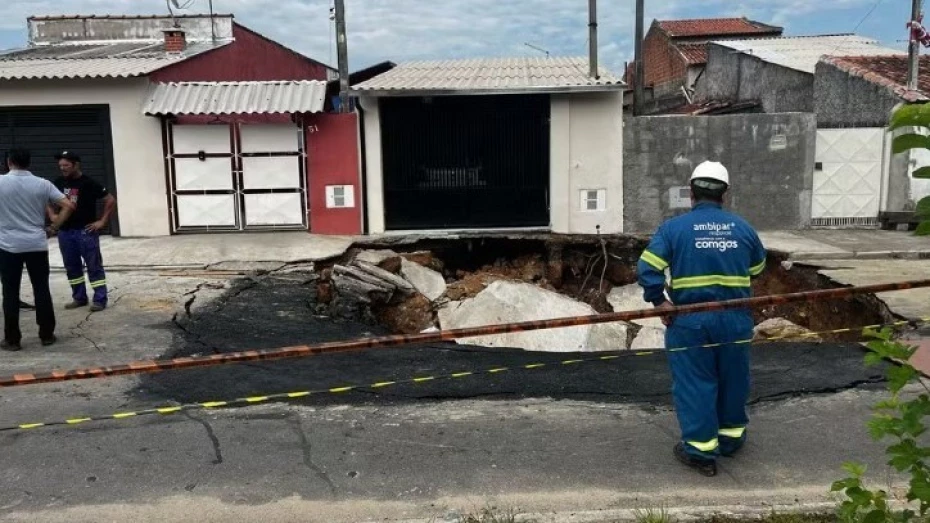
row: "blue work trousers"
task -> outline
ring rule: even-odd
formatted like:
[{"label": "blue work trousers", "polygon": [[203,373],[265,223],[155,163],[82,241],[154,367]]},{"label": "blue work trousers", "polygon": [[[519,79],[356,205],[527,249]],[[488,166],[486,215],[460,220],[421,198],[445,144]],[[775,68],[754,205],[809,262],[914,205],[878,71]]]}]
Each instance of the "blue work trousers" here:
[{"label": "blue work trousers", "polygon": [[728,455],[735,452],[745,443],[748,420],[747,404],[750,388],[750,344],[746,341],[752,339],[754,323],[749,311],[737,310],[733,311],[698,313],[675,317],[666,332],[666,345],[669,349],[668,357],[673,381],[672,392],[685,450],[695,457],[712,460],[721,454]]},{"label": "blue work trousers", "polygon": [[[105,307],[108,300],[105,274],[98,233],[86,231],[82,229],[59,230],[58,241],[67,275],[72,289],[72,297],[75,302],[83,304],[88,303],[88,297],[85,283],[89,283],[93,291],[93,302]],[[84,269],[85,265],[87,270],[86,279]]]}]

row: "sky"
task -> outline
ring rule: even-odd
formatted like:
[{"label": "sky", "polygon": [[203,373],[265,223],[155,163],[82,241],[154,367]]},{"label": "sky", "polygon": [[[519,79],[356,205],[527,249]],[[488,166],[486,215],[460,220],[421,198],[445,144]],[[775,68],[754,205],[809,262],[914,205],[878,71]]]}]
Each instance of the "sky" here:
[{"label": "sky", "polygon": [[[556,56],[587,55],[587,0],[346,0],[350,70],[355,70],[387,59],[396,62],[425,59],[532,56],[544,54],[527,46],[527,42]],[[880,40],[887,46],[905,50],[911,1],[898,0],[646,0],[646,30],[653,19],[699,18],[739,16],[784,27],[786,35],[830,34],[854,32]],[[212,0],[216,13],[233,13],[238,22],[319,61],[335,65],[336,57],[329,14],[331,0]],[[166,0],[6,0],[0,22],[0,49],[19,47],[27,44],[26,17],[30,15],[70,14],[167,14]],[[599,57],[602,64],[617,74],[633,56],[634,0],[598,0],[599,30]],[[208,0],[178,0],[192,5],[182,13],[208,12]]]}]

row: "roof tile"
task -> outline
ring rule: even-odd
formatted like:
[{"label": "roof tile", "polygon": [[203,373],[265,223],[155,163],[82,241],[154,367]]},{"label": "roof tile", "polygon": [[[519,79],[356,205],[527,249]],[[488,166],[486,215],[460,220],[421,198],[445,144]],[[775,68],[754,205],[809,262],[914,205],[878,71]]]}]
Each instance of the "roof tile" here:
[{"label": "roof tile", "polygon": [[707,61],[707,44],[677,44],[677,47],[685,58],[689,65],[696,65],[705,64]]},{"label": "roof tile", "polygon": [[522,58],[474,59],[409,62],[398,66],[369,80],[353,86],[354,91],[442,92],[447,91],[533,91],[544,92],[556,90],[611,89],[622,88],[622,81],[602,68],[599,79],[588,77],[588,62],[586,58],[569,57],[561,58]]},{"label": "roof tile", "polygon": [[782,28],[764,24],[743,18],[714,18],[709,19],[667,20],[658,22],[659,27],[671,37],[676,38],[682,38],[704,36],[708,37],[730,35],[746,35],[761,34],[778,35],[782,34]]},{"label": "roof tile", "polygon": [[895,55],[891,56],[855,56],[827,57],[822,60],[842,70],[890,90],[907,102],[930,102],[930,56],[920,56],[918,79],[918,92],[907,90],[908,57],[904,55]]}]

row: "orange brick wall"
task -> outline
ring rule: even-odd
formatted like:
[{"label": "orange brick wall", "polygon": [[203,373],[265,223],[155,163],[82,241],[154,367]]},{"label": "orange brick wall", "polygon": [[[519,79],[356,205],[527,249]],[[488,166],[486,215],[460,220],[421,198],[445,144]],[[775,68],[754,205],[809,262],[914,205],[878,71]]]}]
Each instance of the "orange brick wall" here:
[{"label": "orange brick wall", "polygon": [[684,83],[687,77],[687,65],[683,57],[673,45],[665,34],[656,28],[652,28],[644,39],[643,53],[644,57],[644,74],[646,86],[659,86],[671,82]]}]

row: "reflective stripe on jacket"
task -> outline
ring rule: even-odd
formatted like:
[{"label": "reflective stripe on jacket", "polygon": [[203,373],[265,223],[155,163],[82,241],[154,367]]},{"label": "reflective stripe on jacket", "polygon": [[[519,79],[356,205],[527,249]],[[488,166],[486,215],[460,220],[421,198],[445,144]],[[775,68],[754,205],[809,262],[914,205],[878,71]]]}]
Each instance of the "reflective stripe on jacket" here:
[{"label": "reflective stripe on jacket", "polygon": [[723,210],[717,203],[702,202],[695,205],[692,211],[667,221],[658,229],[640,258],[637,267],[639,284],[644,288],[644,299],[656,306],[665,301],[666,269],[670,271],[669,296],[674,304],[679,305],[744,298],[751,296],[751,278],[760,275],[766,267],[766,252],[757,234],[751,226],[739,216]]}]

